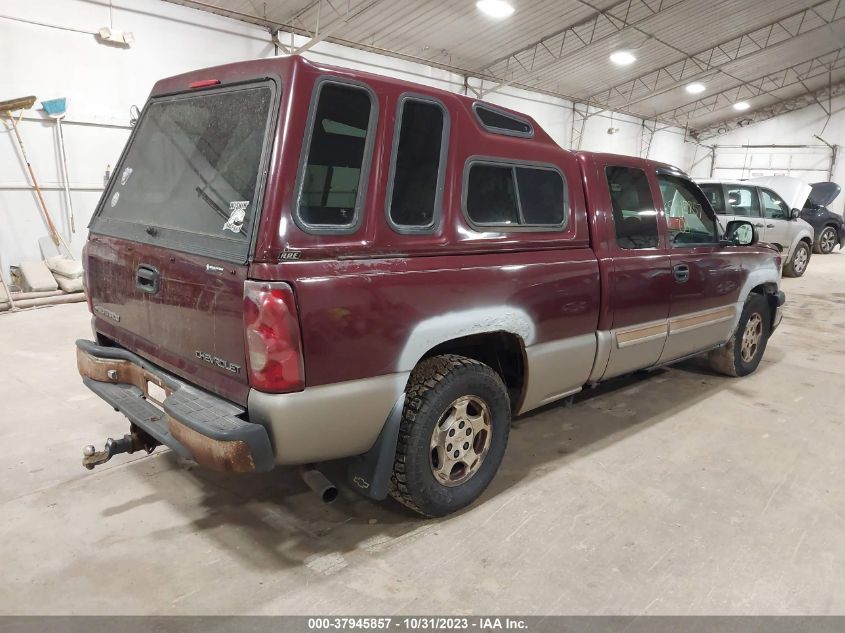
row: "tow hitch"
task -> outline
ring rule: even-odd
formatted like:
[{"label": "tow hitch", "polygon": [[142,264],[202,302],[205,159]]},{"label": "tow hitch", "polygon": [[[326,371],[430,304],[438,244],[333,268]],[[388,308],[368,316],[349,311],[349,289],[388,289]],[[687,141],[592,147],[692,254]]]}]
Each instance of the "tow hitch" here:
[{"label": "tow hitch", "polygon": [[133,425],[129,434],[124,435],[121,439],[108,438],[102,451],[97,451],[93,445],[86,446],[83,450],[83,458],[82,463],[85,468],[91,470],[96,466],[108,462],[113,456],[123,453],[130,454],[143,449],[148,455],[161,443]]}]

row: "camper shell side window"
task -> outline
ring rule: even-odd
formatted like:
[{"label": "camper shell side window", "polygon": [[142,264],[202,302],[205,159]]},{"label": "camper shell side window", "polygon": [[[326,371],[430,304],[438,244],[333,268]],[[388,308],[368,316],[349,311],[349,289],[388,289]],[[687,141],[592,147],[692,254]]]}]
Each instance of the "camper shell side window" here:
[{"label": "camper shell side window", "polygon": [[297,225],[306,233],[346,234],[355,232],[362,223],[362,208],[364,204],[372,157],[378,106],[374,91],[364,83],[333,77],[321,77],[315,83],[308,118],[293,203],[293,216]]}]

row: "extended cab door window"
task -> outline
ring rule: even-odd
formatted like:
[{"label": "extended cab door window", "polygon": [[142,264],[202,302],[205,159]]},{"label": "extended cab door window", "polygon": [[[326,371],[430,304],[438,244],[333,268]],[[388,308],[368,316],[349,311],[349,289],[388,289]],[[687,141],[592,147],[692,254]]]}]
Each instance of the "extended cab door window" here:
[{"label": "extended cab door window", "polygon": [[743,217],[760,217],[760,202],[755,187],[750,187],[726,185],[727,192],[728,214]]},{"label": "extended cab door window", "polygon": [[659,242],[656,208],[650,191],[648,179],[644,171],[634,168],[615,166],[608,166],[606,172],[614,219],[616,241],[618,246],[625,249],[657,248]]},{"label": "extended cab door window", "polygon": [[300,170],[295,219],[300,227],[309,232],[348,233],[354,231],[359,224],[369,163],[372,150],[372,140],[376,109],[372,93],[364,86],[343,83],[333,79],[319,82],[316,89],[316,101],[312,105],[305,155]]},{"label": "extended cab door window", "polygon": [[718,242],[718,227],[716,219],[706,199],[701,194],[697,187],[687,180],[674,175],[658,174],[658,181],[663,199],[664,208],[667,224],[669,240],[672,246],[711,244]]}]

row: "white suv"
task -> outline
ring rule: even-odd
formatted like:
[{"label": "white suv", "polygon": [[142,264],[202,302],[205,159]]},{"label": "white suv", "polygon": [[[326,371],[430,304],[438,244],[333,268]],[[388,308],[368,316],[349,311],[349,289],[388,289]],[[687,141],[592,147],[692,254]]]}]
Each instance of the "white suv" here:
[{"label": "white suv", "polygon": [[769,177],[740,181],[725,181],[708,179],[696,180],[706,195],[724,228],[727,223],[737,219],[751,221],[758,233],[760,240],[776,245],[783,253],[783,272],[786,276],[799,277],[806,271],[811,255],[814,236],[814,230],[811,225],[798,217],[811,190],[810,186],[795,178],[781,177]]}]

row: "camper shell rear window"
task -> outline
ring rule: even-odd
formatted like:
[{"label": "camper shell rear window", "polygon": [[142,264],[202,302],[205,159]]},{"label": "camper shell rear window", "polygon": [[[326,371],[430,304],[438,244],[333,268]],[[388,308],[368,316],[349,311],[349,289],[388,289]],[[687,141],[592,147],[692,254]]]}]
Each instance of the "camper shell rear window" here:
[{"label": "camper shell rear window", "polygon": [[255,82],[153,98],[146,105],[120,161],[109,182],[90,227],[93,232],[241,263],[247,262],[261,202],[265,168],[272,140],[271,129],[278,91],[273,80]]}]

